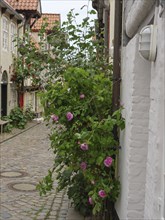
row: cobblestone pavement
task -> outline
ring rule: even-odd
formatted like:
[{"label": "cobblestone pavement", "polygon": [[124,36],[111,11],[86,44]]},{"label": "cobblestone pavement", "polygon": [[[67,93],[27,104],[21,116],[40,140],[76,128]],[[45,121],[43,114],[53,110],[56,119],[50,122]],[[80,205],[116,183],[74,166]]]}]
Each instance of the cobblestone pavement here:
[{"label": "cobblestone pavement", "polygon": [[[0,144],[0,166],[1,164],[0,175],[0,220],[70,220],[80,220],[85,219],[77,213],[70,207],[68,199],[64,191],[62,192],[56,192],[55,188],[56,188],[57,183],[55,180],[54,186],[54,190],[45,196],[40,197],[39,193],[32,184],[36,185],[47,173],[47,171],[52,165],[53,159],[53,155],[49,147],[48,130],[43,122],[18,135]],[[17,177],[13,177],[17,175]]]}]

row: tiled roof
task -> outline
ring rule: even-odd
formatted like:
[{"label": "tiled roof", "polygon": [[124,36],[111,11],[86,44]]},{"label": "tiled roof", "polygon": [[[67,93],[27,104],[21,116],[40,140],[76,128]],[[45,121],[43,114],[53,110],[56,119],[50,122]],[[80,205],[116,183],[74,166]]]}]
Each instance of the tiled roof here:
[{"label": "tiled roof", "polygon": [[19,11],[19,10],[23,11],[21,10],[37,11],[39,2],[39,0],[6,0],[14,9]]},{"label": "tiled roof", "polygon": [[23,16],[17,12],[16,11],[6,0],[0,0],[0,6],[6,8],[7,7],[9,12],[11,15],[15,15],[15,19],[16,18],[19,20],[23,20]]},{"label": "tiled roof", "polygon": [[[60,14],[55,14],[43,13],[41,16],[32,27],[32,31],[39,31],[41,28],[43,23],[44,24],[45,22],[49,24],[48,25],[46,28],[47,31],[51,30],[54,26],[56,21],[57,22],[60,22]],[[35,19],[32,19],[32,24],[34,20]]]}]

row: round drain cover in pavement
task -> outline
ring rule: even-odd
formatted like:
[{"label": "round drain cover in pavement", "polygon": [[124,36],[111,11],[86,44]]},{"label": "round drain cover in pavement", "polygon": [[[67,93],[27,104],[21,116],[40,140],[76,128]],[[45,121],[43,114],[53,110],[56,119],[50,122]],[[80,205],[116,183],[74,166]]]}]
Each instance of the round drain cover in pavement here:
[{"label": "round drain cover in pavement", "polygon": [[13,178],[18,177],[22,177],[27,176],[27,173],[20,171],[2,171],[4,172],[0,172],[0,177]]},{"label": "round drain cover in pavement", "polygon": [[12,183],[8,184],[8,187],[13,190],[19,191],[30,192],[36,191],[36,185],[32,183],[28,183],[20,182],[18,183]]}]

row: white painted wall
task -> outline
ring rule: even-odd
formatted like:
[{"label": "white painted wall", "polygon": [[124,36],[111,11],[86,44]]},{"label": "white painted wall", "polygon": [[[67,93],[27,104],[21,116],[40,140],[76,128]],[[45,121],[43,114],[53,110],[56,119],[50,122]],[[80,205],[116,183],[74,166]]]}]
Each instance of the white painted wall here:
[{"label": "white painted wall", "polygon": [[[1,6],[0,9],[0,45],[1,47],[2,37],[2,33],[1,35],[2,31],[2,27],[1,20],[2,15]],[[0,52],[0,65],[1,63],[1,56],[2,56]],[[1,78],[1,73],[0,76]]]},{"label": "white painted wall", "polygon": [[121,101],[123,104],[125,109],[123,115],[126,120],[126,126],[125,130],[121,135],[121,143],[122,149],[120,152],[119,169],[119,173],[121,184],[121,196],[116,204],[116,208],[120,219],[143,219],[144,213],[144,205],[145,199],[144,195],[145,190],[146,168],[147,157],[148,133],[149,104],[149,99],[150,71],[151,66],[149,62],[144,60],[139,56],[138,49],[138,34],[127,44],[126,48],[123,48],[122,78],[121,93]]},{"label": "white painted wall", "polygon": [[[0,14],[0,52],[0,65],[1,69],[0,80],[1,83],[2,72],[7,71],[8,77],[7,94],[8,94],[7,101],[7,113],[8,115],[13,107],[17,106],[17,95],[15,89],[15,87],[10,83],[10,79],[12,74],[12,70],[13,56],[17,56],[17,50],[15,54],[12,53],[11,48],[11,23],[14,23],[18,29],[17,20],[14,16],[11,20],[10,18],[10,14],[7,12],[2,15],[0,11]],[[2,42],[2,20],[4,16],[8,19],[9,29],[9,36],[8,49],[7,51],[3,49]],[[0,102],[0,110],[1,108],[1,100]],[[0,94],[1,92],[1,85],[0,87]],[[1,7],[0,10],[1,12]],[[0,96],[1,98],[1,93]],[[0,113],[1,115],[1,110]]]},{"label": "white painted wall", "polygon": [[158,13],[155,18],[157,27],[157,57],[155,63],[152,63],[151,75],[150,94],[150,103],[149,126],[149,139],[148,146],[147,169],[146,183],[145,202],[145,219],[160,219],[165,218],[164,213],[163,215],[164,209],[164,177],[163,173],[165,173],[164,166],[165,154],[164,156],[165,150],[165,143],[164,145],[165,132],[164,127],[165,129],[165,11],[160,18],[159,14],[161,9],[159,7]]},{"label": "white painted wall", "polygon": [[150,16],[146,15],[146,19],[142,23],[134,36],[122,50],[122,60],[121,75],[122,79],[121,86],[121,102],[124,106],[123,116],[126,118],[126,129],[121,133],[120,138],[122,148],[120,152],[119,169],[119,175],[121,183],[121,194],[116,204],[116,209],[120,220],[160,220],[164,219],[164,194],[164,179],[165,167],[164,163],[165,159],[165,146],[164,142],[165,132],[165,89],[165,11],[160,18],[159,14],[162,9],[160,5],[158,12],[156,11],[154,21],[157,25],[157,57],[155,62],[149,62],[140,57],[138,50],[138,42],[139,32],[142,27],[147,24]]},{"label": "white painted wall", "polygon": [[24,105],[25,103],[24,107],[26,110],[26,108],[31,106],[32,107],[32,111],[36,112],[35,111],[35,103],[36,101],[35,92],[25,92],[24,95]]}]

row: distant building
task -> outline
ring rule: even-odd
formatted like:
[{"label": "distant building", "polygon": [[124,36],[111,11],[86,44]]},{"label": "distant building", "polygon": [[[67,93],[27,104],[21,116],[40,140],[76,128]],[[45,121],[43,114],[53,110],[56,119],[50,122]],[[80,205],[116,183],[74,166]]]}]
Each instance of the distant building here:
[{"label": "distant building", "polygon": [[1,0],[0,3],[0,57],[0,117],[8,115],[11,109],[17,106],[17,95],[15,85],[12,83],[11,78],[12,70],[13,56],[17,56],[17,48],[15,47],[16,43],[16,42],[12,41],[14,40],[16,36],[20,36],[22,32],[23,16],[16,12],[14,8],[5,1]]},{"label": "distant building", "polygon": [[[21,14],[22,16],[23,14],[24,21],[22,27],[22,35],[26,32],[28,32],[30,35],[30,30],[32,27],[31,21],[32,19],[35,20],[36,23],[37,19],[41,17],[41,1],[39,0],[18,0],[20,1],[14,0],[7,0],[8,4],[9,4],[14,8],[16,12]],[[29,104],[34,112],[36,109],[36,95],[34,91],[31,91],[31,87],[27,87],[29,88],[23,88],[23,91],[19,92],[18,93],[18,104],[21,108],[25,108],[29,106]],[[23,81],[23,87],[25,82],[24,83]]]},{"label": "distant building", "polygon": [[[17,106],[24,108],[31,106],[33,111],[37,113],[41,113],[42,109],[38,95],[38,87],[32,85],[32,79],[30,78],[22,81],[22,89],[21,91],[16,88],[16,84],[13,77],[13,57],[22,56],[19,54],[17,54],[17,49],[16,42],[12,41],[18,37],[22,37],[25,32],[29,34],[29,38],[31,38],[34,43],[39,50],[51,50],[51,46],[47,43],[47,37],[51,32],[52,28],[55,26],[55,22],[60,22],[60,14],[42,14],[41,7],[41,1],[39,0],[2,0],[0,3],[0,20],[2,25],[0,25],[0,40],[1,44],[0,55],[0,97],[1,95],[0,104],[0,110],[1,108],[0,116],[4,116],[9,114],[11,109]],[[41,25],[45,22],[49,23],[44,34],[45,39],[45,43],[44,48],[40,48],[39,44],[40,38],[38,34],[41,29]]]},{"label": "distant building", "polygon": [[[33,19],[31,20],[31,24],[33,24],[31,28],[31,36],[30,36],[32,40],[35,44],[38,49],[42,51],[43,50],[51,50],[51,44],[50,46],[47,40],[48,35],[50,34],[56,22],[59,22],[60,24],[60,16],[59,14],[55,14],[43,13],[41,17],[35,21],[35,19]],[[25,93],[24,100],[27,106],[29,105],[33,106],[33,110],[37,113],[39,114],[43,112],[43,108],[40,102],[40,98],[38,95],[38,91],[36,90],[33,91],[31,91],[31,95],[30,97],[28,93]],[[39,44],[40,40],[39,31],[40,31],[42,27],[46,22],[48,24],[45,31],[44,36],[45,44],[41,49]],[[25,88],[31,88],[31,80],[29,77],[29,79],[25,81]],[[40,73],[43,74],[43,73],[44,72]],[[44,63],[44,60],[43,61]]]},{"label": "distant building", "polygon": [[[18,56],[16,42],[12,41],[17,37],[21,37],[26,31],[30,31],[31,25],[31,19],[38,19],[41,15],[41,4],[40,0],[18,0],[20,1],[14,0],[5,0],[7,1],[2,0],[0,3],[0,9],[1,7],[0,16],[1,20],[2,20],[0,28],[2,39],[0,37],[2,46],[0,52],[1,53],[0,60],[1,70],[3,74],[1,82],[1,99],[0,103],[1,111],[1,116],[8,115],[11,109],[18,105],[23,108],[27,105],[24,102],[24,93],[28,91],[23,91],[19,94],[17,90],[16,85],[12,80],[13,62],[13,58]],[[31,96],[31,94],[28,95]]]},{"label": "distant building", "polygon": [[[39,43],[40,41],[40,36],[38,34],[42,27],[46,22],[47,24],[46,29],[44,35],[46,41],[45,46],[46,47],[42,49],[49,50],[50,48],[50,46],[47,41],[47,37],[52,31],[52,30],[56,23],[57,21],[60,25],[60,14],[48,13],[43,13],[41,17],[41,18],[38,19],[34,24],[31,29],[31,34],[33,35],[31,35],[34,41],[34,42]],[[34,21],[34,19],[32,19],[31,22],[32,24]]]}]

